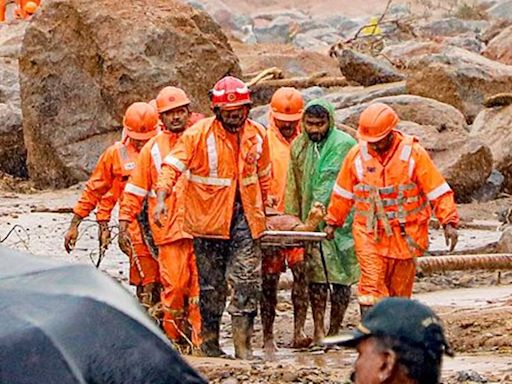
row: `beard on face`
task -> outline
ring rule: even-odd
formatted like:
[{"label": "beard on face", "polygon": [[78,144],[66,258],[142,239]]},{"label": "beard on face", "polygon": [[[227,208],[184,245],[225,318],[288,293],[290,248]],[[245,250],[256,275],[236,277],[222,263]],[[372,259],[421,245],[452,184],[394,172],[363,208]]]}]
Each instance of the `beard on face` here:
[{"label": "beard on face", "polygon": [[223,119],[222,114],[221,114],[219,109],[218,108],[215,112],[216,117],[219,122],[220,122],[224,129],[231,133],[236,133],[242,128],[245,123],[247,119],[248,115],[247,113],[240,117],[241,118],[231,119],[226,119],[228,120]]},{"label": "beard on face", "polygon": [[322,141],[325,136],[325,134],[321,133],[307,133],[308,136],[310,140],[317,143],[318,142]]}]

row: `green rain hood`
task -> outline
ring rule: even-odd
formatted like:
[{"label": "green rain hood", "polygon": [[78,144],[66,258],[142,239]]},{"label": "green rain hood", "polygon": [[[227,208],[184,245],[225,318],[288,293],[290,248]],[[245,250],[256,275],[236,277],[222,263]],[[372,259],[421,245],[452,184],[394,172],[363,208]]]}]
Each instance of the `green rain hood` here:
[{"label": "green rain hood", "polygon": [[[285,210],[287,214],[295,215],[303,221],[307,218],[308,213],[314,202],[320,202],[327,208],[336,179],[344,159],[356,142],[352,137],[336,128],[334,121],[334,105],[322,99],[316,99],[308,103],[305,109],[313,105],[320,105],[328,111],[330,116],[330,126],[326,137],[319,143],[312,142],[304,131],[293,143],[291,149],[291,158],[287,178],[287,184],[285,196]],[[354,244],[352,236],[352,214],[347,219],[344,226],[336,230],[334,239],[330,241],[323,241],[322,246],[329,274],[329,283],[344,284],[352,284],[358,281],[359,270],[354,250]],[[326,283],[325,275],[322,265],[318,248],[310,247],[307,251],[306,263],[309,282]],[[323,222],[318,230],[322,230],[325,225]]]}]

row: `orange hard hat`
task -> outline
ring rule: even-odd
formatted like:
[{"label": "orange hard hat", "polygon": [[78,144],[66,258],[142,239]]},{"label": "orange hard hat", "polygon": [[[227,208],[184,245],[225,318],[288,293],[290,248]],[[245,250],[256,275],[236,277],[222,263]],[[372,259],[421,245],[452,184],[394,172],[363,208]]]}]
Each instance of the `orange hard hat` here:
[{"label": "orange hard hat", "polygon": [[156,99],[157,109],[158,113],[160,114],[173,109],[184,106],[189,105],[191,102],[185,92],[180,88],[175,87],[171,86],[167,86],[162,89],[158,94]]},{"label": "orange hard hat", "polygon": [[32,1],[29,1],[24,5],[23,10],[29,14],[34,14],[36,11],[38,7],[38,5],[36,2]]},{"label": "orange hard hat", "polygon": [[156,111],[149,103],[141,102],[137,102],[130,105],[126,111],[123,121],[124,131],[128,137],[138,140],[148,140],[158,133],[158,115]]},{"label": "orange hard hat", "polygon": [[270,105],[272,114],[275,119],[286,121],[297,121],[301,119],[304,106],[304,101],[300,92],[296,89],[292,87],[281,87],[273,94]]},{"label": "orange hard hat", "polygon": [[381,103],[373,103],[366,108],[360,115],[358,131],[358,138],[371,143],[380,141],[385,137],[395,128],[399,121],[399,118],[396,112],[388,105]]}]

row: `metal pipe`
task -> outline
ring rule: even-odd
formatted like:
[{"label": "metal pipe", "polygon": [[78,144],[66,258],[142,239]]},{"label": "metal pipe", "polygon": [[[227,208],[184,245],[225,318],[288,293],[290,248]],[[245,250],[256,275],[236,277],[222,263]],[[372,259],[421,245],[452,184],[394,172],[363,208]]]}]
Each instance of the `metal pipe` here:
[{"label": "metal pipe", "polygon": [[420,271],[425,274],[429,274],[437,272],[460,270],[512,270],[512,254],[479,254],[477,255],[460,255],[438,256],[429,256],[417,258],[417,264]]}]

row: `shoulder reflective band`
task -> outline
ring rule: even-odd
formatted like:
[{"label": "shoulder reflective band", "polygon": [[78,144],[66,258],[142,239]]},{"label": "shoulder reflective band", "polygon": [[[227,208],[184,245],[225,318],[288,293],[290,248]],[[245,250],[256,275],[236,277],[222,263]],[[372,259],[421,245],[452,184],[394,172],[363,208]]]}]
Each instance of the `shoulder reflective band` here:
[{"label": "shoulder reflective band", "polygon": [[130,193],[140,197],[144,197],[147,195],[148,191],[133,184],[129,183],[127,183],[125,187],[124,192]]}]

